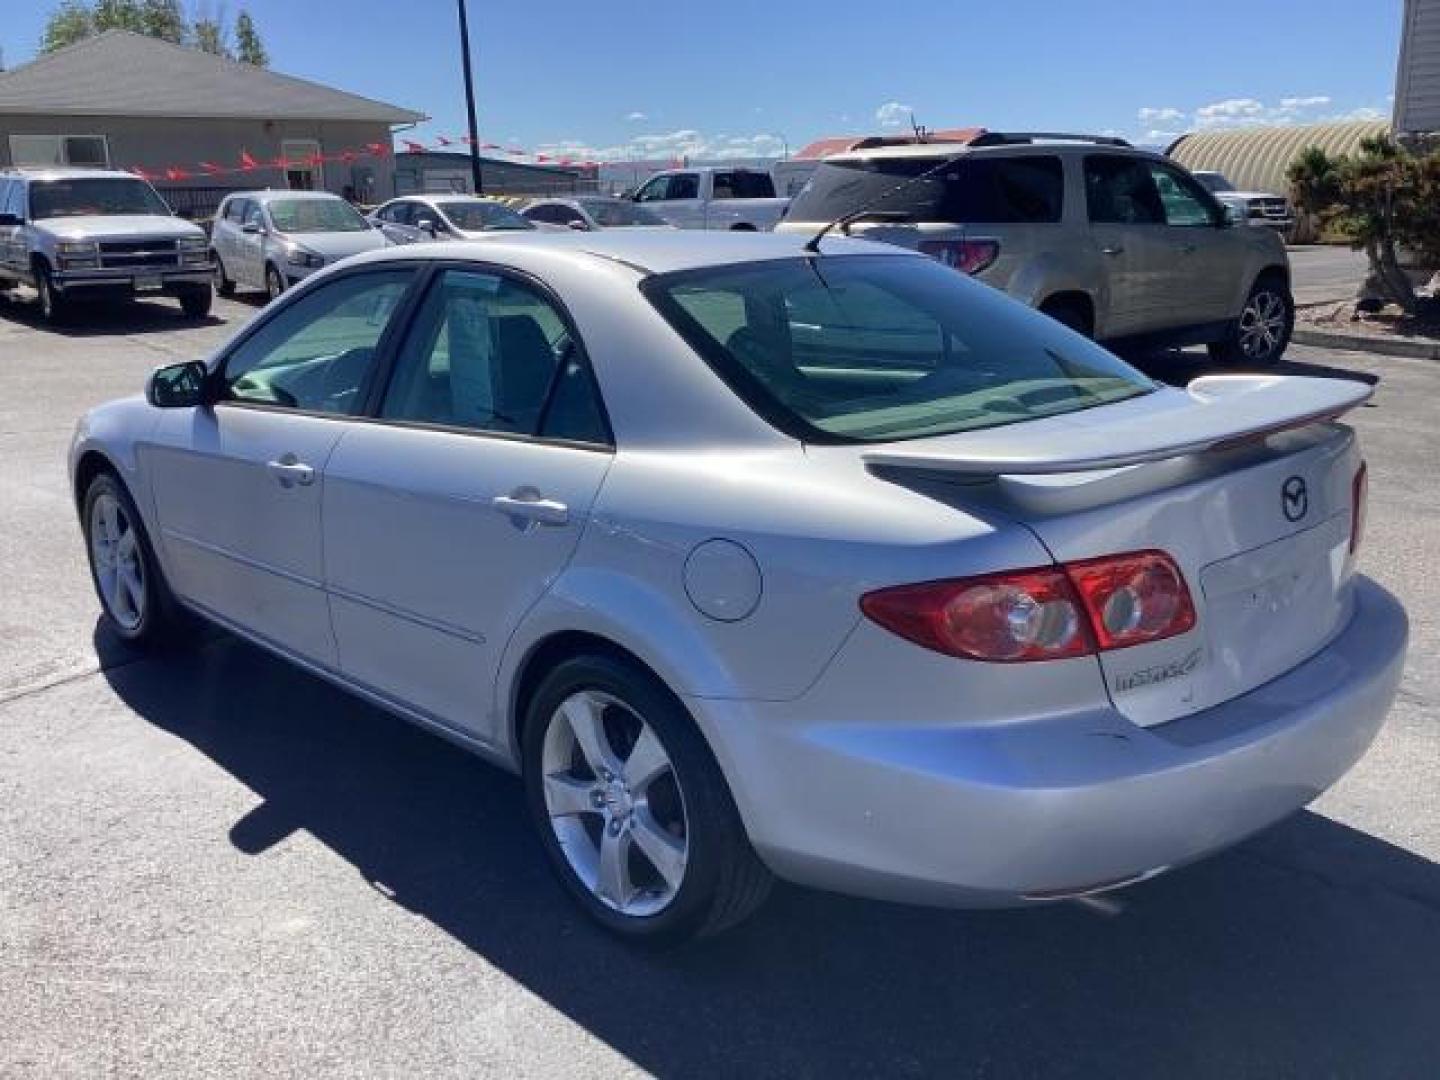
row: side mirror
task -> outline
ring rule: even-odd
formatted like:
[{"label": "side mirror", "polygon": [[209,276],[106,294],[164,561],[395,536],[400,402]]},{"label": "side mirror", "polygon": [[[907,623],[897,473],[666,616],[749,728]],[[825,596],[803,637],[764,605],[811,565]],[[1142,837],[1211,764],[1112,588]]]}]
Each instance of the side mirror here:
[{"label": "side mirror", "polygon": [[576,231],[584,232],[589,231],[589,227],[586,222],[580,219],[572,219],[566,222],[569,229]]},{"label": "side mirror", "polygon": [[7,227],[15,227],[21,225],[22,222],[18,215],[8,212],[0,212],[0,228]]},{"label": "side mirror", "polygon": [[204,364],[198,361],[188,361],[157,368],[148,378],[145,387],[145,398],[150,405],[159,408],[189,408],[205,404],[205,391],[208,373]]},{"label": "side mirror", "polygon": [[250,221],[243,224],[241,228],[243,233],[255,235],[263,232],[262,226],[257,222]]}]

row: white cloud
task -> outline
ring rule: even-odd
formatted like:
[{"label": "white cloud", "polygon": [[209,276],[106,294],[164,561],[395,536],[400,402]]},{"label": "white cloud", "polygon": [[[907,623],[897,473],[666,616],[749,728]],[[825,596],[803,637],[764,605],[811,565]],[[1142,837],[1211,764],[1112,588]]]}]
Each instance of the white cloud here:
[{"label": "white cloud", "polygon": [[625,120],[632,122],[642,122],[649,119],[646,113],[639,111],[632,111],[626,115]]},{"label": "white cloud", "polygon": [[1368,106],[1362,106],[1346,112],[1333,115],[1325,118],[1334,121],[1381,121],[1389,118],[1388,113],[1377,108]]},{"label": "white cloud", "polygon": [[1149,124],[1179,121],[1184,119],[1184,113],[1179,109],[1172,107],[1143,107],[1138,110],[1138,120],[1144,124]]},{"label": "white cloud", "polygon": [[1168,146],[1180,137],[1184,132],[1169,130],[1149,129],[1137,140],[1143,144]]},{"label": "white cloud", "polygon": [[629,160],[657,161],[681,158],[725,160],[751,158],[780,157],[785,146],[779,134],[761,133],[751,135],[705,134],[693,129],[679,129],[668,133],[637,135],[623,143],[605,146],[599,146],[575,139],[556,140],[536,146],[535,152],[553,159],[567,158],[576,161],[622,162]]},{"label": "white cloud", "polygon": [[1284,97],[1280,100],[1280,110],[1293,111],[1326,106],[1330,104],[1332,100],[1329,95],[1315,95],[1311,96]]},{"label": "white cloud", "polygon": [[890,101],[880,106],[875,113],[875,117],[882,127],[898,127],[909,123],[913,111],[910,105],[894,101]]},{"label": "white cloud", "polygon": [[1255,123],[1266,114],[1266,109],[1260,101],[1250,98],[1232,98],[1200,106],[1195,111],[1194,116],[1195,124],[1200,127],[1222,126],[1230,124]]}]

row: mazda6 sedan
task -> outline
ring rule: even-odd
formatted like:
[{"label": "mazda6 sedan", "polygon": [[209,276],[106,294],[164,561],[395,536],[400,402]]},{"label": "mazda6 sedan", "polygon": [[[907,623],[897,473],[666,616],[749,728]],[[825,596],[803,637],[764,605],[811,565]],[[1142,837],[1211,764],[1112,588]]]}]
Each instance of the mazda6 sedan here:
[{"label": "mazda6 sedan", "polygon": [[136,644],[160,643],[196,614],[523,776],[529,814],[564,887],[603,926],[632,939],[671,942],[727,928],[759,906],[773,876],[846,893],[936,904],[1024,906],[1138,882],[1229,845],[1298,809],[1336,781],[1371,744],[1396,692],[1408,630],[1398,602],[1356,571],[1367,479],[1355,433],[1336,419],[1371,393],[1363,383],[1273,375],[1202,377],[1182,390],[1159,385],[1061,325],[924,256],[854,239],[620,231],[394,247],[327,267],[272,304],[211,358],[157,370],[142,396],[97,407],[80,422],[69,463],[96,588],[113,631]]}]

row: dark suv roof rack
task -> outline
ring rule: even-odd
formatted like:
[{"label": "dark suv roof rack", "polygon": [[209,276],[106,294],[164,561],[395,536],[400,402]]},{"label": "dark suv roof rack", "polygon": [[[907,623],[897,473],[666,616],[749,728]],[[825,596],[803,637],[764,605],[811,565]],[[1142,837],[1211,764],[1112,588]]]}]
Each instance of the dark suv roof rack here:
[{"label": "dark suv roof rack", "polygon": [[1050,142],[1080,142],[1108,146],[1129,148],[1133,144],[1119,137],[1050,132],[1009,132],[987,131],[970,141],[972,147]]}]

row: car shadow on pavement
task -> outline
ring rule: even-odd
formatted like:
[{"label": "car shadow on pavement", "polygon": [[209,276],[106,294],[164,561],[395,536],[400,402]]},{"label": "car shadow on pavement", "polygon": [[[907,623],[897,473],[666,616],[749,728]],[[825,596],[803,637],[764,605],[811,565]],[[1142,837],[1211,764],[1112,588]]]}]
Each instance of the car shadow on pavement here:
[{"label": "car shadow on pavement", "polygon": [[184,315],[175,299],[168,297],[140,300],[93,300],[78,302],[65,321],[58,325],[46,325],[32,291],[23,292],[0,292],[0,317],[19,323],[35,331],[73,338],[112,337],[118,334],[131,335],[174,332],[177,328],[198,329],[222,325],[227,321],[212,314],[199,319]]},{"label": "car shadow on pavement", "polygon": [[628,949],[592,927],[555,884],[526,822],[518,780],[225,634],[200,649],[112,668],[104,674],[122,700],[148,722],[189,742],[264,800],[239,821],[209,823],[257,858],[298,829],[321,841],[391,901],[425,918],[651,1074],[664,1076],[1253,1075],[1418,1076],[1440,1060],[1435,990],[1440,963],[1440,867],[1399,848],[1306,811],[1224,855],[1109,897],[1020,911],[955,912],[865,902],[782,886],[754,919],[720,938],[666,954]]}]

